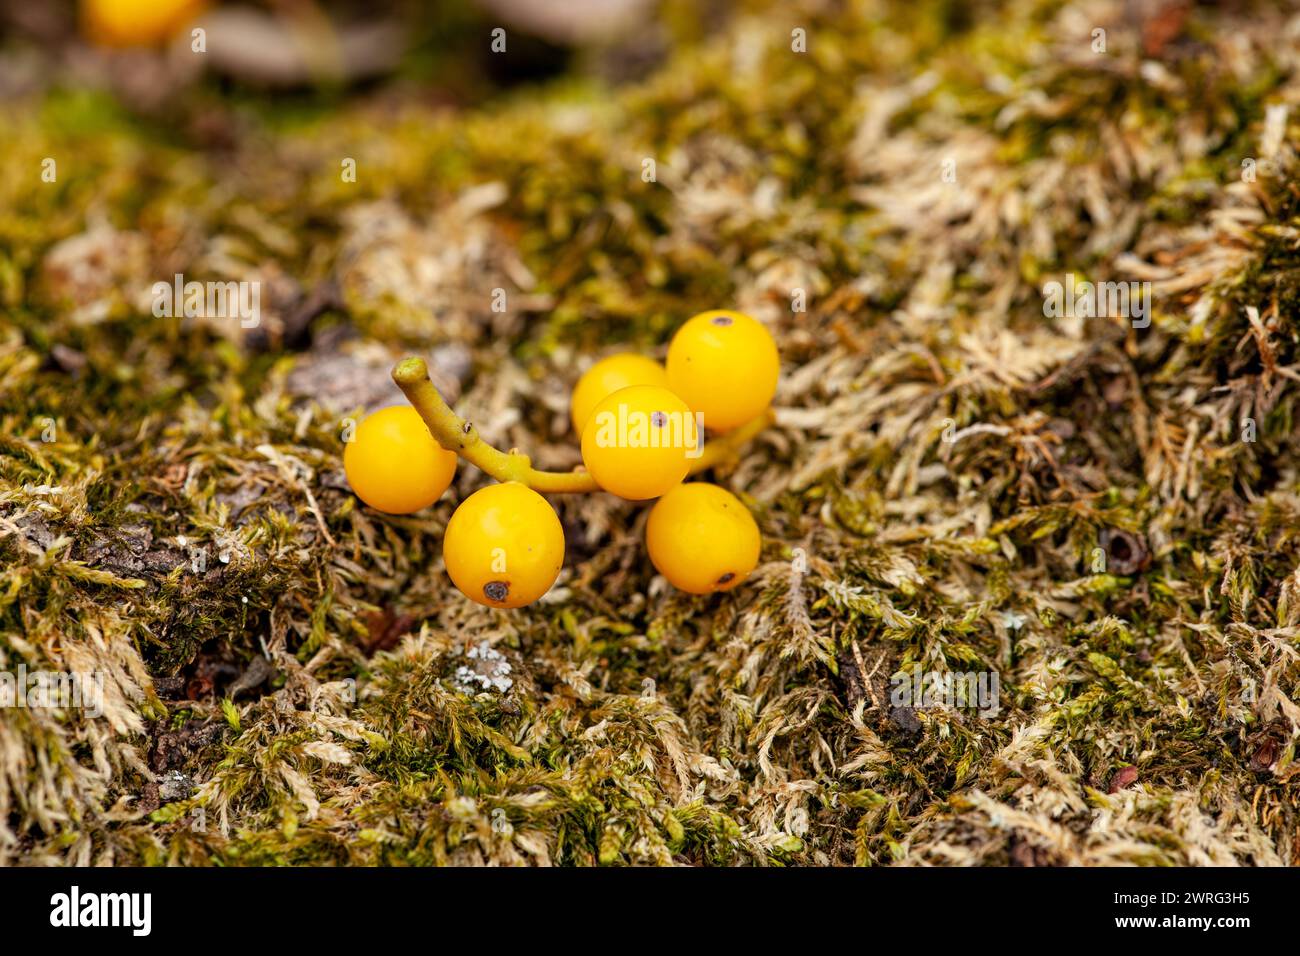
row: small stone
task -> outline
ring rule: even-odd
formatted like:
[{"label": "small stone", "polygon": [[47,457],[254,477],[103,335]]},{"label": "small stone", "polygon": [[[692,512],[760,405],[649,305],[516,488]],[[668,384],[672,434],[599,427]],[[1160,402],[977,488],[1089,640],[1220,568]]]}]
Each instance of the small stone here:
[{"label": "small stone", "polygon": [[159,797],[162,802],[171,802],[189,797],[193,788],[190,778],[184,773],[178,770],[171,770],[161,776],[158,783],[159,791]]},{"label": "small stone", "polygon": [[477,694],[486,691],[494,691],[505,695],[513,686],[512,669],[509,661],[486,641],[482,641],[464,650],[464,657],[473,664],[459,664],[452,677],[452,682],[456,689],[467,694]]}]

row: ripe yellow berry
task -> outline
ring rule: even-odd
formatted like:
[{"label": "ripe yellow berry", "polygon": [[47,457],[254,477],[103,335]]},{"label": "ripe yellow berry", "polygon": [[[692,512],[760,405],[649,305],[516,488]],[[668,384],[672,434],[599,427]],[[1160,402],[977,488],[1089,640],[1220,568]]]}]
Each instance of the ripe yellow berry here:
[{"label": "ripe yellow berry", "polygon": [[166,41],[194,18],[207,5],[201,0],[82,0],[81,7],[83,31],[89,39],[101,45],[118,47],[159,45]]},{"label": "ripe yellow berry", "polygon": [[514,608],[529,604],[544,595],[557,578],[563,563],[565,547],[563,528],[553,508],[541,495],[517,481],[487,486],[467,497],[454,512],[444,533],[443,554],[447,571],[456,587],[471,600],[489,607]]},{"label": "ripe yellow berry", "polygon": [[407,514],[424,508],[436,501],[448,487],[454,475],[458,455],[441,447],[434,439],[416,410],[408,405],[384,408],[369,415],[358,425],[352,440],[346,444],[343,457],[346,476],[353,491],[367,504],[380,511],[392,514]]},{"label": "ripe yellow berry", "polygon": [[761,537],[755,520],[738,498],[718,486],[701,482],[680,484],[666,493],[651,509],[647,525],[647,546],[653,566],[676,588],[694,594],[704,594],[730,589],[741,583],[756,566],[760,553]]},{"label": "ripe yellow berry", "polygon": [[698,314],[686,322],[675,334],[670,344],[666,363],[670,389],[686,402],[692,410],[703,414],[705,426],[711,430],[726,431],[752,420],[767,408],[775,394],[779,373],[779,356],[773,337],[760,322],[743,313],[721,310]]},{"label": "ripe yellow berry", "polygon": [[597,362],[581,376],[574,390],[571,401],[571,417],[575,432],[580,436],[591,413],[600,401],[617,390],[635,385],[651,385],[668,388],[667,373],[661,364],[649,358],[633,353],[622,353],[607,357]]},{"label": "ripe yellow berry", "polygon": [[689,472],[691,459],[699,456],[702,439],[695,418],[684,401],[662,386],[638,385],[618,390],[597,403],[584,427],[581,446],[583,460],[588,471],[602,489],[625,498],[637,500],[659,496],[681,482]]}]

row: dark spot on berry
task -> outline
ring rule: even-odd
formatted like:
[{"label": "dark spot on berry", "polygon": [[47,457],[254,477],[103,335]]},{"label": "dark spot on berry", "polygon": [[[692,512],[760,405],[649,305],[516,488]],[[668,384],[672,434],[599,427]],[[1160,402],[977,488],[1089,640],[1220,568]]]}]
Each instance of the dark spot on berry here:
[{"label": "dark spot on berry", "polygon": [[484,585],[483,590],[484,594],[489,601],[500,603],[505,601],[509,592],[509,586],[507,582],[501,581],[491,581]]},{"label": "dark spot on berry", "polygon": [[735,574],[732,572],[727,572],[720,577],[717,582],[720,585],[724,585],[735,579]]},{"label": "dark spot on berry", "polygon": [[666,427],[668,420],[667,415],[661,411],[654,411],[650,418],[651,422],[655,427],[659,428]]},{"label": "dark spot on berry", "polygon": [[730,316],[720,315],[712,318],[710,323],[716,326],[725,327],[733,324],[733,320]]}]

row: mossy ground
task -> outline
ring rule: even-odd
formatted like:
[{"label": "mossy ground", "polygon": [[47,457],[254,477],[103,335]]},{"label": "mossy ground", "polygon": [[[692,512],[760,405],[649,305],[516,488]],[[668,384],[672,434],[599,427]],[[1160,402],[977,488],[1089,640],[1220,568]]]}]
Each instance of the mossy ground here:
[{"label": "mossy ground", "polygon": [[[105,94],[54,89],[0,108],[0,666],[106,672],[106,713],[0,711],[0,863],[1294,864],[1300,861],[1300,516],[1294,419],[1300,370],[1297,21],[1273,3],[864,3],[750,5],[680,46],[654,75],[616,88],[568,79],[460,109],[370,91],[327,109],[254,109],[200,96],[161,120],[135,117]],[[764,533],[763,564],[745,587],[707,599],[675,593],[651,573],[642,542],[646,508],[606,497],[556,498],[570,550],[558,588],[537,606],[503,614],[467,603],[441,570],[440,534],[456,501],[485,480],[464,466],[448,499],[418,516],[388,519],[359,506],[340,475],[343,421],[392,396],[387,367],[404,353],[424,354],[484,437],[555,469],[576,464],[565,399],[585,360],[628,344],[656,354],[685,317],[710,307],[739,307],[769,322],[784,356],[777,425],[716,479],[751,505]],[[263,328],[152,317],[149,286],[177,274],[262,281]],[[1153,282],[1152,323],[1043,317],[1042,283],[1065,275]],[[890,675],[913,670],[999,673],[1000,712],[890,706]],[[57,183],[39,182],[43,158],[57,159]],[[791,52],[793,28],[807,30],[807,53]]]}]

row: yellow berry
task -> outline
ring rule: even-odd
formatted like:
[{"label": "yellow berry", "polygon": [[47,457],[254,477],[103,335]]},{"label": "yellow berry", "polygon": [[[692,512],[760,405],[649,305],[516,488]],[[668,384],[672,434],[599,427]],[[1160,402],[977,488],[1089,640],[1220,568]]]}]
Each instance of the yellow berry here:
[{"label": "yellow berry", "polygon": [[82,0],[81,7],[83,30],[89,39],[101,45],[119,47],[161,45],[195,17],[207,5],[201,0]]},{"label": "yellow berry", "polygon": [[670,344],[666,363],[670,389],[685,401],[692,410],[703,414],[705,426],[711,430],[726,431],[752,420],[767,408],[775,394],[779,373],[779,355],[773,338],[762,323],[740,312],[720,310],[701,313],[688,320],[675,334]]},{"label": "yellow berry", "polygon": [[635,385],[652,385],[667,388],[668,383],[666,371],[661,364],[649,358],[633,353],[622,353],[607,357],[597,362],[581,376],[573,392],[571,403],[571,417],[575,432],[580,436],[591,413],[600,401],[617,390]]},{"label": "yellow berry", "polygon": [[699,456],[702,440],[695,418],[684,401],[662,386],[638,385],[618,390],[597,403],[584,427],[581,444],[583,461],[589,473],[602,489],[625,498],[637,500],[659,496],[681,482],[688,475],[691,459]]},{"label": "yellow berry", "polygon": [[718,486],[701,482],[680,484],[666,493],[651,509],[646,532],[649,555],[654,566],[676,588],[694,594],[705,594],[735,588],[750,574],[758,562],[761,540],[756,521],[738,498]]},{"label": "yellow berry", "polygon": [[380,511],[392,514],[407,514],[424,508],[436,501],[450,485],[457,464],[457,454],[441,447],[431,435],[417,411],[408,405],[384,408],[369,415],[357,426],[352,440],[344,446],[344,466],[349,485],[362,501]]},{"label": "yellow berry", "polygon": [[489,607],[514,608],[529,604],[544,595],[557,578],[563,563],[565,547],[563,528],[553,508],[541,495],[517,481],[486,486],[465,499],[453,514],[444,533],[443,554],[447,571],[456,587],[471,600]]}]

